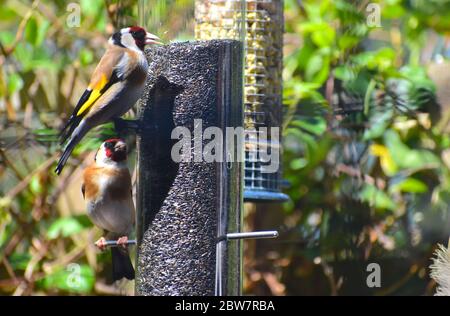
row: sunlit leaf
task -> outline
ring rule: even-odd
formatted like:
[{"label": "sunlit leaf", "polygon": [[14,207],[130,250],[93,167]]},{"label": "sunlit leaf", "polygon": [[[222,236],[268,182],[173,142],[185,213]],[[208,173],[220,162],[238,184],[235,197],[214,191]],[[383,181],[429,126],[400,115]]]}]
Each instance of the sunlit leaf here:
[{"label": "sunlit leaf", "polygon": [[313,118],[298,119],[291,122],[291,125],[294,126],[298,127],[306,131],[316,135],[321,135],[326,129],[326,122],[324,118],[318,117]]},{"label": "sunlit leaf", "polygon": [[369,83],[365,96],[364,101],[364,114],[367,115],[369,114],[369,108],[372,95],[372,94],[375,89],[376,85],[376,81],[372,79]]},{"label": "sunlit leaf", "polygon": [[25,39],[34,46],[38,45],[37,44],[38,30],[38,24],[35,18],[33,17],[31,17],[28,21],[28,22],[25,29]]},{"label": "sunlit leaf", "polygon": [[374,115],[371,119],[369,123],[370,124],[368,128],[364,131],[364,134],[363,139],[367,141],[368,140],[374,139],[382,136],[388,127],[389,127],[390,121],[393,115],[393,111],[391,110],[386,110],[383,114]]},{"label": "sunlit leaf", "polygon": [[30,184],[30,188],[33,193],[37,194],[42,193],[43,189],[42,184],[41,186],[40,178],[39,174],[37,174],[33,176],[31,181]]},{"label": "sunlit leaf", "polygon": [[294,170],[298,170],[306,166],[308,162],[307,161],[306,159],[302,158],[298,158],[293,160],[290,162],[290,168]]},{"label": "sunlit leaf", "polygon": [[2,8],[0,11],[0,21],[5,22],[10,21],[8,20],[13,20],[18,17],[17,13],[12,9],[11,8],[6,6],[2,6]]},{"label": "sunlit leaf", "polygon": [[92,51],[86,48],[84,48],[80,50],[79,57],[81,64],[85,66],[86,65],[88,65],[93,62],[94,58],[94,55]]},{"label": "sunlit leaf", "polygon": [[401,140],[399,135],[393,130],[389,128],[384,135],[384,142],[396,164],[401,168],[410,169],[419,169],[425,167],[427,168],[432,167],[436,167],[440,164],[440,160],[435,154],[430,151],[422,149],[411,149],[405,144]]},{"label": "sunlit leaf", "polygon": [[353,72],[348,65],[341,65],[334,68],[334,76],[338,79],[342,80],[343,81],[348,81],[354,78],[355,76],[354,70]]},{"label": "sunlit leaf", "polygon": [[390,19],[395,19],[399,18],[405,14],[405,10],[403,6],[400,4],[396,4],[392,5],[389,5],[384,8],[381,11],[383,18]]},{"label": "sunlit leaf", "polygon": [[37,31],[36,40],[36,46],[41,46],[46,38],[47,32],[51,26],[51,25],[50,21],[46,20],[42,20],[39,24],[39,27]]},{"label": "sunlit leaf", "polygon": [[373,185],[366,184],[360,193],[360,198],[363,202],[367,202],[370,205],[378,209],[395,210],[397,207],[396,203],[387,195],[384,191],[380,190]]},{"label": "sunlit leaf", "polygon": [[55,220],[50,226],[47,231],[47,238],[52,239],[58,238],[59,236],[66,237],[76,234],[87,228],[91,227],[92,224],[85,214],[80,216],[72,216],[62,217]]},{"label": "sunlit leaf", "polygon": [[339,37],[338,39],[338,43],[339,47],[340,48],[344,50],[352,48],[358,44],[360,40],[358,37],[350,35],[345,35],[344,33],[344,35]]},{"label": "sunlit leaf", "polygon": [[388,189],[392,192],[398,192],[419,193],[423,193],[428,191],[428,189],[427,185],[423,182],[419,180],[412,178],[406,178],[400,182],[393,185]]},{"label": "sunlit leaf", "polygon": [[395,174],[397,171],[397,165],[393,159],[391,154],[387,147],[384,146],[379,144],[374,144],[370,146],[370,152],[371,154],[380,158],[380,164],[385,174],[390,176]]},{"label": "sunlit leaf", "polygon": [[[0,32],[0,41],[2,44],[7,46],[13,43],[15,39],[15,37],[11,32],[1,31]],[[1,9],[0,11],[2,11]]]},{"label": "sunlit leaf", "polygon": [[12,74],[8,76],[8,93],[11,94],[21,89],[23,89],[22,88],[24,84],[23,80],[19,74],[15,73]]}]

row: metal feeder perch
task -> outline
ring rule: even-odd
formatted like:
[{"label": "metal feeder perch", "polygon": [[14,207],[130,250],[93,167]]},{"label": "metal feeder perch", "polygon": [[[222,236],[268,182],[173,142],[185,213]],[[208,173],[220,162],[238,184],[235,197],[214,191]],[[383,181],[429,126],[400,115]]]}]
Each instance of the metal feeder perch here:
[{"label": "metal feeder perch", "polygon": [[[244,201],[263,202],[280,202],[288,200],[288,196],[281,192],[282,182],[280,178],[281,168],[275,172],[264,172],[266,163],[261,154],[261,148],[255,145],[252,139],[260,136],[260,128],[280,127],[282,120],[282,58],[283,36],[283,0],[246,0],[242,1],[234,0],[197,0],[195,16],[196,20],[195,34],[197,39],[226,38],[232,38],[238,36],[239,19],[245,18],[245,32],[242,38],[244,45],[244,126],[250,137],[247,138],[245,148]],[[267,145],[270,150],[274,148],[279,149],[280,145],[278,139],[269,139]]]}]

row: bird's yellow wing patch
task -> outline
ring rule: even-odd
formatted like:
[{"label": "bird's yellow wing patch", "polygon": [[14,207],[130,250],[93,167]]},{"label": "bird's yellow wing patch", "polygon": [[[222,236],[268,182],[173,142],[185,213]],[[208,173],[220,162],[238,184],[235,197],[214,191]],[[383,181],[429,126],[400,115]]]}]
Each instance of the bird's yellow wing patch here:
[{"label": "bird's yellow wing patch", "polygon": [[76,116],[80,116],[81,115],[89,109],[98,98],[102,95],[104,91],[102,91],[108,82],[108,79],[105,74],[101,74],[101,78],[93,88],[92,92],[89,97],[76,114]]}]

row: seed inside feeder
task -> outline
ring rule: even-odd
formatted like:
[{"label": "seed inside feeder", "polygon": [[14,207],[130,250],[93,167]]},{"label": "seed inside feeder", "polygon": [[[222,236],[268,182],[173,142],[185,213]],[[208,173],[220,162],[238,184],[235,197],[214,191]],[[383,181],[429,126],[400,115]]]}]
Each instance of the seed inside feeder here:
[{"label": "seed inside feeder", "polygon": [[[281,127],[282,99],[282,52],[283,16],[283,1],[261,0],[246,0],[242,1],[230,0],[196,0],[195,15],[196,22],[195,29],[195,35],[197,39],[205,40],[218,39],[239,39],[243,30],[244,33],[245,50],[244,81],[244,128],[249,131],[262,127]],[[279,174],[261,175],[262,160],[259,155],[257,147],[247,142],[245,147],[246,157],[252,157],[252,159],[246,159],[245,172],[245,189],[267,190],[268,189],[279,192]],[[279,140],[274,140],[268,145],[278,144]],[[262,179],[265,175],[268,179]],[[267,186],[263,186],[264,182]]]}]

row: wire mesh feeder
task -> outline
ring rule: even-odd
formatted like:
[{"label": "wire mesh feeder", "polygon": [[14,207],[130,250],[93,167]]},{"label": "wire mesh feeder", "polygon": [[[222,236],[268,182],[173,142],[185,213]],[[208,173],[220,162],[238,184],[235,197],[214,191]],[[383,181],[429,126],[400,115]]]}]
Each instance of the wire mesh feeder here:
[{"label": "wire mesh feeder", "polygon": [[261,151],[265,150],[270,152],[275,148],[279,149],[279,139],[270,139],[270,132],[267,133],[269,137],[266,142],[255,144],[254,140],[260,136],[260,127],[280,127],[282,118],[282,51],[283,19],[283,1],[261,0],[196,0],[195,17],[196,21],[195,32],[196,38],[206,40],[217,38],[226,38],[239,39],[244,42],[244,121],[246,133],[254,136],[246,139],[245,148],[244,201],[284,201],[288,199],[287,195],[281,193],[281,186],[283,182],[280,179],[281,167],[278,171],[271,173],[264,172],[264,166],[268,164],[262,160]]}]

